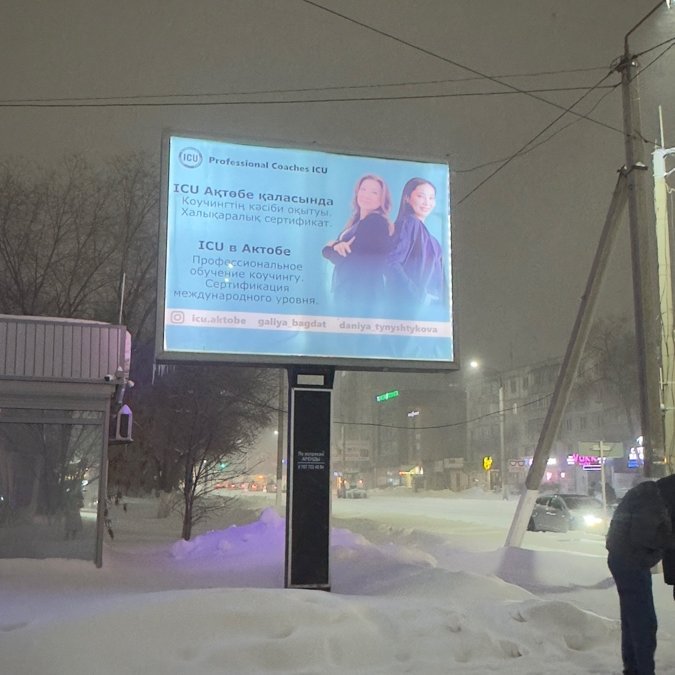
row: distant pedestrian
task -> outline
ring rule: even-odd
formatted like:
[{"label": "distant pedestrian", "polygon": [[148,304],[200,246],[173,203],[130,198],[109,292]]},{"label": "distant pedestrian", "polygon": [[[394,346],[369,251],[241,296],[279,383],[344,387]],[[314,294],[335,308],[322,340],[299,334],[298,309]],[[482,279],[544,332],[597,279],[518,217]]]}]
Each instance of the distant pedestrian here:
[{"label": "distant pedestrian", "polygon": [[83,530],[83,524],[80,511],[84,505],[84,499],[80,488],[69,488],[66,493],[64,513],[65,539],[75,539],[79,533]]},{"label": "distant pedestrian", "polygon": [[[675,548],[672,522],[675,503],[675,475],[656,481],[645,481],[630,489],[619,503],[611,521],[606,542],[608,552],[608,566],[615,581],[619,597],[622,635],[621,652],[625,675],[654,675],[654,656],[656,648],[657,620],[653,599],[651,569],[662,560],[665,551]],[[666,583],[674,583],[675,570],[670,569],[666,577]]]}]

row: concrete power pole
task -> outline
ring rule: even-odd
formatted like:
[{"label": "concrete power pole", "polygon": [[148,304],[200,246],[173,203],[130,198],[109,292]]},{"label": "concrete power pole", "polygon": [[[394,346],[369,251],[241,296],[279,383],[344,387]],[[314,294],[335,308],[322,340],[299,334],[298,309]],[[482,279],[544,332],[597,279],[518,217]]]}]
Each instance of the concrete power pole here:
[{"label": "concrete power pole", "polygon": [[628,37],[635,30],[636,26],[625,36],[623,57],[616,68],[621,75],[622,88],[627,181],[634,305],[640,397],[641,423],[644,452],[644,477],[657,477],[663,473],[665,450],[660,387],[661,318],[656,264],[657,252],[654,229],[648,223],[647,213],[646,188],[649,175],[645,161],[644,142],[641,132],[638,85],[636,81],[638,64],[629,48]]},{"label": "concrete power pole", "polygon": [[[653,153],[654,183],[654,198],[657,244],[659,259],[658,263],[662,322],[663,323],[662,338],[662,411],[664,423],[664,444],[667,464],[672,472],[675,459],[675,318],[673,312],[673,281],[671,261],[671,230],[669,223],[666,157],[675,157],[675,148],[660,148]],[[664,146],[663,136],[661,142]]]}]

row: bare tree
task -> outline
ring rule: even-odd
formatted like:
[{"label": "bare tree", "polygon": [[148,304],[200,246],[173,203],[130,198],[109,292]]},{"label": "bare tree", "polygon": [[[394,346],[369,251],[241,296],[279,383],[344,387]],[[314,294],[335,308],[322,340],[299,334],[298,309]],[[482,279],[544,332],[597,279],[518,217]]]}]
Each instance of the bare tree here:
[{"label": "bare tree", "polygon": [[136,154],[114,158],[108,165],[105,182],[110,191],[115,223],[113,230],[118,253],[111,260],[109,273],[116,283],[110,285],[114,292],[111,322],[117,321],[117,308],[123,308],[122,323],[132,328],[136,341],[144,341],[151,337],[154,329],[153,317],[156,303],[157,231],[159,216],[158,210],[159,198],[159,179],[157,167],[144,156]]},{"label": "bare tree", "polygon": [[586,353],[585,366],[579,376],[578,395],[594,395],[609,402],[614,408],[622,413],[623,420],[619,419],[609,431],[614,436],[623,437],[627,442],[634,441],[639,432],[639,412],[637,362],[635,337],[632,328],[632,322],[622,317],[600,318],[594,325],[586,345]]},{"label": "bare tree", "polygon": [[158,175],[156,167],[144,156],[132,155],[114,159],[102,168],[95,168],[80,157],[71,157],[64,160],[58,170],[39,169],[28,164],[14,161],[0,164],[0,289],[0,312],[29,315],[49,315],[117,322],[121,298],[121,280],[124,273],[126,280],[125,316],[132,331],[139,336],[147,331],[148,320],[154,307],[154,272],[157,258],[156,241],[158,194]]},{"label": "bare tree", "polygon": [[134,394],[140,413],[135,436],[141,447],[155,459],[158,485],[166,494],[178,489],[181,495],[183,519],[182,538],[190,539],[193,525],[208,515],[209,511],[223,505],[207,498],[214,488],[214,478],[221,475],[220,463],[226,461],[234,467],[241,463],[244,453],[253,446],[260,432],[270,419],[273,409],[268,403],[276,394],[275,381],[269,370],[208,365],[204,366],[175,366],[155,381],[154,385]]}]

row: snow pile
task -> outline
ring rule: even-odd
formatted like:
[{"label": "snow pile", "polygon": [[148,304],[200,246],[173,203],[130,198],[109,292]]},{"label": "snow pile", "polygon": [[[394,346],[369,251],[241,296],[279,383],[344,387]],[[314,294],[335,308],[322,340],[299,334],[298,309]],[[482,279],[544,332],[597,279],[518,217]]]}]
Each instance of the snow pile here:
[{"label": "snow pile", "polygon": [[[163,542],[157,529],[169,525],[152,518],[140,502],[132,505],[128,514],[116,513],[116,538],[106,546],[104,569],[78,561],[0,561],[0,672],[10,675],[91,675],[183,675],[268,673],[309,674],[338,673],[489,673],[523,674],[620,673],[618,603],[604,560],[601,541],[594,542],[595,556],[559,550],[503,549],[489,528],[482,530],[480,510],[477,506],[477,549],[493,542],[492,550],[457,549],[451,537],[425,531],[422,517],[415,528],[399,528],[393,512],[388,522],[364,519],[361,509],[380,510],[375,496],[370,507],[340,504],[340,523],[351,522],[354,528],[335,527],[332,533],[331,570],[332,592],[283,589],[284,521],[273,508],[262,508],[256,521],[241,524],[231,523],[196,536],[192,542],[175,541],[167,530]],[[670,630],[675,613],[655,580],[660,626],[657,672],[675,674],[675,644]],[[412,507],[397,496],[401,519],[408,519]],[[561,540],[542,535],[533,541],[553,547]],[[474,498],[464,503],[470,518]],[[349,522],[349,508],[357,518]]]}]

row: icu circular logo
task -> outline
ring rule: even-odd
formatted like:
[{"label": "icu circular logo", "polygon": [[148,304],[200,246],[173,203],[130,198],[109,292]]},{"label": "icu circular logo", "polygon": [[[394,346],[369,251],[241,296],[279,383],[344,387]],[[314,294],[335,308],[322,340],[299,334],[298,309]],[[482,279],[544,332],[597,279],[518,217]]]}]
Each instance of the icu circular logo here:
[{"label": "icu circular logo", "polygon": [[181,150],[178,156],[180,163],[187,168],[196,168],[200,166],[203,160],[201,152],[197,149],[190,147]]}]

